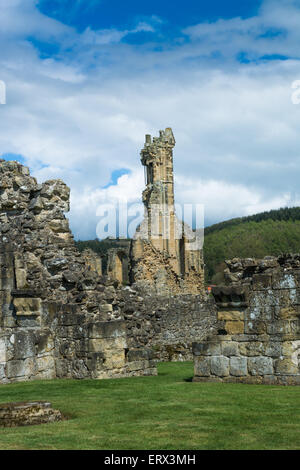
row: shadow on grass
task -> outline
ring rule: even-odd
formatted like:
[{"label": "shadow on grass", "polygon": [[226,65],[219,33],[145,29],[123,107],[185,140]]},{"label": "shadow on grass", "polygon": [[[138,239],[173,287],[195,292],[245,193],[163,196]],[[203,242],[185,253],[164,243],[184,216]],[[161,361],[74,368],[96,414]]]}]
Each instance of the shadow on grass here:
[{"label": "shadow on grass", "polygon": [[185,377],[184,382],[193,382],[193,376],[191,377],[186,378]]}]

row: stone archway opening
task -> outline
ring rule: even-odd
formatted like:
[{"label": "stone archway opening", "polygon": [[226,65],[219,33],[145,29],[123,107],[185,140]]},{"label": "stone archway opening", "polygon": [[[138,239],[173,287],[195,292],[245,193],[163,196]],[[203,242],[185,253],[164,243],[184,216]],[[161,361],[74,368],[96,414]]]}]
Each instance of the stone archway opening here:
[{"label": "stone archway opening", "polygon": [[123,252],[118,252],[116,255],[116,277],[119,282],[127,285],[129,282],[129,278],[128,273],[129,269],[128,256]]}]

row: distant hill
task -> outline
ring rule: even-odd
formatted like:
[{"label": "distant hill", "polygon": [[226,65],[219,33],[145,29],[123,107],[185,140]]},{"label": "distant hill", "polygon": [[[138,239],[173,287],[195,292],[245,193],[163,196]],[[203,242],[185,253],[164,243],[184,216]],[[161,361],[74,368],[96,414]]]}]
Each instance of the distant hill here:
[{"label": "distant hill", "polygon": [[204,247],[204,256],[206,268],[206,279],[215,283],[222,282],[222,273],[225,266],[224,260],[236,257],[254,257],[261,258],[268,255],[278,255],[285,252],[300,252],[300,207],[294,208],[283,208],[257,214],[252,216],[233,219],[210,226],[205,229]]},{"label": "distant hill", "polygon": [[[209,227],[205,228],[204,249],[205,271],[207,282],[218,283],[223,281],[223,271],[225,267],[224,260],[236,257],[252,257],[261,258],[268,255],[277,255],[288,252],[300,253],[300,207],[293,208],[283,208],[261,213],[246,217],[236,218],[213,225]],[[107,250],[122,241],[117,242],[113,240],[108,239],[101,241],[97,240],[83,241],[75,242],[80,251],[86,248],[90,248],[100,255],[104,257],[104,270],[107,262]]]},{"label": "distant hill", "polygon": [[300,207],[294,207],[290,208],[279,208],[281,209],[267,211],[249,216],[231,219],[226,221],[215,224],[205,228],[205,234],[207,234],[218,231],[224,228],[231,227],[242,223],[249,222],[260,222],[265,220],[284,221],[288,221],[290,220],[295,221],[300,220]]}]

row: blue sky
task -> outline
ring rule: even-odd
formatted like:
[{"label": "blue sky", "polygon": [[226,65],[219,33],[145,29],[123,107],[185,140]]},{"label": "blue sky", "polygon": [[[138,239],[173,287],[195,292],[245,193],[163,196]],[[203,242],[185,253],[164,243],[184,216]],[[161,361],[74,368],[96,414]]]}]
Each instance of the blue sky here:
[{"label": "blue sky", "polygon": [[133,0],[0,0],[0,78],[7,86],[7,105],[0,105],[0,155],[4,158],[16,158],[29,166],[33,174],[41,181],[51,178],[62,178],[72,188],[70,222],[76,238],[96,238],[97,209],[102,202],[121,200],[133,203],[141,200],[144,178],[139,156],[146,132],[157,136],[159,129],[172,126],[176,140],[174,162],[176,177],[176,198],[179,203],[204,203],[206,224],[288,205],[300,205],[299,183],[300,155],[299,121],[300,105],[292,104],[293,82],[300,79],[300,0],[199,1],[185,0],[140,2]]},{"label": "blue sky", "polygon": [[220,18],[225,18],[240,17],[245,18],[256,15],[261,4],[261,0],[231,0],[227,1],[221,0],[200,1],[190,0],[175,0],[171,1],[153,0],[149,1],[127,0],[126,1],[114,0],[43,0],[39,2],[39,7],[42,12],[62,22],[74,27],[80,32],[84,31],[87,27],[97,30],[98,29],[132,27],[135,22],[154,16],[160,18],[165,26],[165,31],[170,31],[206,21],[215,21]]}]

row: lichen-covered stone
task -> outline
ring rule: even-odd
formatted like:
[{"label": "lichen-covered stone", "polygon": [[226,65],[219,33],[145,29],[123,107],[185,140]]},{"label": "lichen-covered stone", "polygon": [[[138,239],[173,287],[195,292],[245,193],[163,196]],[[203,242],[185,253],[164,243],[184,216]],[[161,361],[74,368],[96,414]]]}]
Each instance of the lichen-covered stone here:
[{"label": "lichen-covered stone", "polygon": [[217,355],[221,354],[221,344],[217,343],[207,342],[208,341],[201,343],[193,343],[193,352],[194,356],[206,356]]},{"label": "lichen-covered stone", "polygon": [[238,342],[227,341],[223,341],[225,342],[222,342],[222,346],[221,351],[222,349],[222,355],[227,356],[235,356],[239,355],[239,346]]},{"label": "lichen-covered stone", "polygon": [[223,356],[215,356],[211,357],[211,374],[216,376],[223,377],[228,376],[229,374],[229,360],[227,357]]},{"label": "lichen-covered stone", "polygon": [[237,334],[244,333],[245,326],[243,321],[226,321],[225,324],[225,328],[227,332],[229,335],[233,335]]},{"label": "lichen-covered stone", "polygon": [[196,357],[194,363],[194,370],[195,376],[200,377],[209,377],[211,374],[211,358],[209,357],[199,356],[201,357]]},{"label": "lichen-covered stone", "polygon": [[274,374],[273,373],[274,371],[272,358],[261,356],[263,357],[252,357],[248,359],[248,368],[250,375],[257,375],[261,376]]},{"label": "lichen-covered stone", "polygon": [[244,311],[235,310],[231,311],[224,311],[220,310],[219,312],[218,310],[218,320],[221,321],[243,321],[244,319]]},{"label": "lichen-covered stone", "polygon": [[291,357],[283,357],[281,358],[276,360],[275,365],[275,372],[276,374],[289,375],[294,375],[299,374],[299,368],[298,359],[297,361],[293,361]]},{"label": "lichen-covered stone", "polygon": [[230,375],[235,376],[247,376],[248,372],[247,365],[247,358],[245,357],[230,357]]}]

